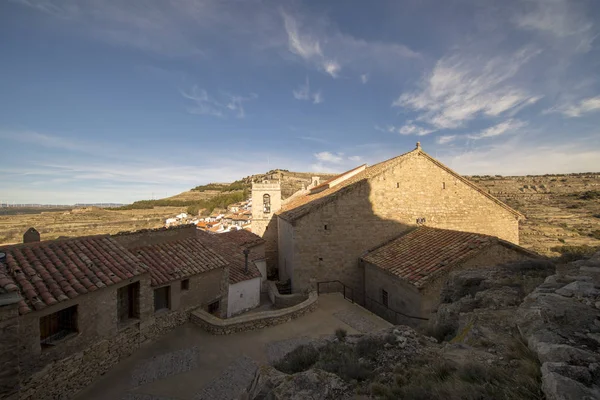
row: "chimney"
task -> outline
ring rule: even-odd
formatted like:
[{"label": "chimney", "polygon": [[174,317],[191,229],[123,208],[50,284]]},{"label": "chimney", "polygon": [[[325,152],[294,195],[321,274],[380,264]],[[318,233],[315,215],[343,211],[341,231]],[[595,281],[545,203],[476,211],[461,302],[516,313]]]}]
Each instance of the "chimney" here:
[{"label": "chimney", "polygon": [[243,251],[243,253],[245,257],[245,266],[244,273],[247,274],[248,272],[248,256],[250,252],[251,251],[247,248],[246,247]]},{"label": "chimney", "polygon": [[35,228],[31,227],[24,233],[23,237],[23,241],[24,243],[28,243],[39,242],[40,240],[40,235],[39,233]]},{"label": "chimney", "polygon": [[417,142],[416,145],[416,149],[421,149],[421,145],[420,142]]}]

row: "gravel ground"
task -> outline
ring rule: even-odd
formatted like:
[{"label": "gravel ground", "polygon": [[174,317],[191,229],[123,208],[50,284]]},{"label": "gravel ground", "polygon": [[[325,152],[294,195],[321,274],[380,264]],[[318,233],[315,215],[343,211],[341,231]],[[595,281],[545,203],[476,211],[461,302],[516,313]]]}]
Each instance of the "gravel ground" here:
[{"label": "gravel ground", "polygon": [[197,347],[193,347],[188,349],[179,350],[155,357],[146,362],[140,364],[133,370],[132,377],[131,387],[135,387],[168,377],[174,375],[189,371],[198,367],[200,354]]},{"label": "gravel ground", "polygon": [[226,400],[237,399],[242,392],[249,386],[253,379],[259,365],[254,360],[246,356],[237,359],[231,364],[214,380],[202,389],[194,398],[194,400]]},{"label": "gravel ground", "polygon": [[364,317],[358,313],[352,310],[345,310],[333,314],[336,318],[362,333],[366,333],[371,332],[378,329],[377,325],[368,319]]}]

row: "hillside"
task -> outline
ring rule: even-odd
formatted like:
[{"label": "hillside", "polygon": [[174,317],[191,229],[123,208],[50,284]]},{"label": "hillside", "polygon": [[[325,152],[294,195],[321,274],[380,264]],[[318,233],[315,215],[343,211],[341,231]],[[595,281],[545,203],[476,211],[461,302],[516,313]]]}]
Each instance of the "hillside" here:
[{"label": "hillside", "polygon": [[600,246],[600,173],[551,175],[535,176],[471,176],[470,179],[496,197],[522,213],[526,216],[526,220],[522,221],[520,227],[520,235],[521,245],[547,255],[557,255],[551,249],[556,246],[579,246],[583,245]]}]

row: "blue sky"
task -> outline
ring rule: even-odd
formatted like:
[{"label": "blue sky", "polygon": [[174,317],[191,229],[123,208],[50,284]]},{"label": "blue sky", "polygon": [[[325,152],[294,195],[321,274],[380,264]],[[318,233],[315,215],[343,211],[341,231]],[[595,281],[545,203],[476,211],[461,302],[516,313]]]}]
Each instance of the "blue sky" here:
[{"label": "blue sky", "polygon": [[593,0],[447,0],[365,1],[175,0],[11,0],[0,3],[0,201],[55,203],[94,202],[124,202],[176,194],[201,183],[229,181],[275,168],[303,171],[340,172],[363,163],[372,164],[411,150],[419,140],[426,151],[462,174],[532,174],[600,171],[600,3]]}]

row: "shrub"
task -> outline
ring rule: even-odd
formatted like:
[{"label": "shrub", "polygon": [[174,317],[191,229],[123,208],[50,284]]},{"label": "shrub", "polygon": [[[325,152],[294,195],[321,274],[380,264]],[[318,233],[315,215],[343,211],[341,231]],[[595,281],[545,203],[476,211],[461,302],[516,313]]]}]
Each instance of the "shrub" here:
[{"label": "shrub", "polygon": [[291,374],[299,372],[305,371],[314,365],[319,358],[319,351],[311,345],[301,345],[289,353],[281,360],[275,364],[275,368],[285,373]]},{"label": "shrub", "polygon": [[364,336],[357,342],[356,347],[356,351],[359,357],[367,357],[374,358],[379,350],[383,348],[384,341],[380,339],[367,336]]},{"label": "shrub", "polygon": [[372,373],[371,369],[366,365],[360,362],[357,354],[349,345],[342,343],[330,343],[319,350],[319,359],[315,366],[316,367],[335,374],[347,381],[353,380],[362,381],[370,378]]},{"label": "shrub", "polygon": [[592,191],[588,191],[584,192],[579,195],[579,199],[584,200],[591,200],[600,199],[600,190],[594,190]]},{"label": "shrub", "polygon": [[335,335],[339,341],[344,342],[347,335],[347,331],[346,330],[342,328],[339,328],[335,330]]},{"label": "shrub", "polygon": [[564,246],[556,246],[551,248],[551,250],[560,253],[561,255],[558,260],[561,262],[569,262],[578,260],[582,259],[586,259],[592,256],[596,252],[600,250],[600,246],[594,246],[582,245],[578,246],[570,245]]},{"label": "shrub", "polygon": [[595,230],[590,233],[590,236],[596,239],[600,240],[600,230]]}]

